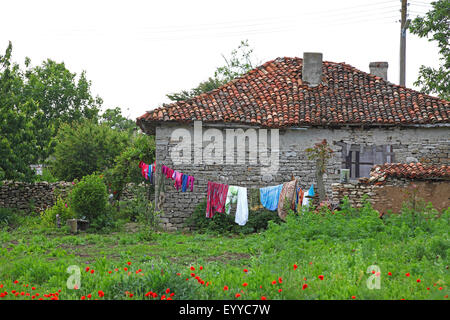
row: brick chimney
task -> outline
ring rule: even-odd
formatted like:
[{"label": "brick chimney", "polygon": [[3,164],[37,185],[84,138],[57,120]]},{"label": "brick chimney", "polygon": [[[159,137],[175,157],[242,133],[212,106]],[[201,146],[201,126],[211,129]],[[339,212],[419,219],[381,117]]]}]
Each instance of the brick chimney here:
[{"label": "brick chimney", "polygon": [[302,81],[307,83],[311,88],[317,86],[321,83],[322,73],[322,53],[314,52],[304,52],[303,55],[302,78]]},{"label": "brick chimney", "polygon": [[371,62],[369,65],[370,70],[370,74],[380,77],[387,81],[387,74],[388,66],[388,62]]}]

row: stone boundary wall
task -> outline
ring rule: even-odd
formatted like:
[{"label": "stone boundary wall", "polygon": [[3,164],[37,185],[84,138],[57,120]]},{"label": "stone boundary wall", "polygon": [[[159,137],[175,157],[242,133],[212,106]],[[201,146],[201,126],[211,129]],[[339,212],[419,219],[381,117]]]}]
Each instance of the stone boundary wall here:
[{"label": "stone boundary wall", "polygon": [[[45,182],[28,183],[24,182],[3,181],[0,187],[0,207],[10,208],[22,210],[28,212],[41,212],[54,205],[59,194],[64,198],[68,195],[73,185],[71,182],[66,182],[62,181],[53,183]],[[132,194],[126,190],[122,194],[121,200],[129,200],[133,198]]]},{"label": "stone boundary wall", "polygon": [[345,184],[337,183],[332,184],[332,204],[338,204],[346,196],[348,197],[351,205],[357,207],[361,207],[363,202],[363,195],[367,194],[372,206],[382,214],[386,213],[390,210],[395,213],[399,213],[405,201],[411,201],[413,198],[427,202],[431,202],[434,208],[440,211],[444,210],[450,206],[450,180],[421,180],[399,179],[390,178],[385,181],[372,184],[366,182],[348,183]]}]

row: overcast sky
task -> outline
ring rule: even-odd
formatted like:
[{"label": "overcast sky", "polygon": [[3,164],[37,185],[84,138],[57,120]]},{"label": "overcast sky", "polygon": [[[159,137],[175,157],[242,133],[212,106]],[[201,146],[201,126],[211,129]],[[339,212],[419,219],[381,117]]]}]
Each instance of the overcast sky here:
[{"label": "overcast sky", "polygon": [[[87,78],[93,82],[92,92],[104,99],[104,108],[121,107],[125,116],[135,118],[165,102],[169,102],[165,94],[191,88],[212,75],[217,67],[223,64],[222,54],[226,56],[244,39],[248,39],[258,60],[263,62],[280,57],[302,57],[304,51],[322,52],[324,61],[345,62],[368,73],[370,61],[389,61],[388,80],[398,85],[399,79],[400,0],[320,0],[306,1],[268,0],[184,1],[173,0],[155,1],[45,0],[33,1],[15,0],[2,2],[0,20],[0,53],[4,53],[10,39],[13,44],[13,60],[22,64],[27,55],[35,66],[47,58],[65,63],[68,69],[78,74],[84,69],[87,73]],[[407,33],[406,86],[414,88],[413,83],[417,78],[420,65],[435,66],[439,65],[437,45]],[[409,0],[409,18],[424,14],[431,8],[429,0]]]}]

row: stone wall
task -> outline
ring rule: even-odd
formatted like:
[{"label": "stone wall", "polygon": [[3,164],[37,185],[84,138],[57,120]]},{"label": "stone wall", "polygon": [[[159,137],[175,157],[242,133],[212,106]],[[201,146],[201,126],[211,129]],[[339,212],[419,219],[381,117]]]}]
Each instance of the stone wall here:
[{"label": "stone wall", "polygon": [[[33,210],[36,212],[40,212],[55,204],[57,196],[60,195],[64,198],[68,195],[72,187],[72,182],[59,182],[51,183],[45,182],[27,183],[21,182],[3,181],[0,187],[0,207],[13,208],[30,212]],[[130,183],[125,189],[120,200],[129,200],[133,198],[133,194],[129,191]]]},{"label": "stone wall", "polygon": [[364,182],[342,184],[338,183],[332,184],[332,202],[337,205],[344,197],[348,197],[351,205],[357,207],[361,207],[363,202],[363,195],[367,194],[369,200],[374,208],[383,214],[390,210],[395,213],[399,213],[404,202],[412,201],[413,199],[432,203],[434,208],[440,211],[444,210],[450,206],[450,181],[446,180],[426,180],[420,181],[405,179],[398,179],[389,178],[385,182],[372,184]]},{"label": "stone wall", "polygon": [[[158,165],[157,172],[160,172],[160,165],[163,164],[181,172],[196,177],[194,192],[179,192],[173,186],[173,181],[169,179],[163,179],[165,186],[165,201],[162,205],[162,218],[163,226],[168,230],[176,230],[184,227],[184,220],[191,215],[197,205],[206,198],[207,182],[210,181],[253,188],[257,188],[279,184],[291,180],[292,175],[301,180],[302,188],[309,188],[311,184],[315,184],[314,163],[307,159],[306,148],[310,147],[324,139],[328,141],[334,151],[333,157],[329,162],[326,175],[324,177],[327,194],[331,195],[331,184],[339,181],[339,174],[342,167],[342,143],[372,145],[392,145],[395,162],[406,162],[407,157],[413,157],[424,163],[435,164],[449,164],[450,141],[448,138],[449,128],[400,128],[396,127],[363,129],[358,127],[343,129],[309,128],[300,128],[280,130],[279,135],[280,146],[279,169],[269,173],[262,174],[261,168],[265,163],[252,164],[247,161],[242,164],[234,163],[216,164],[194,163],[194,153],[198,151],[192,142],[191,163],[174,164],[172,156],[179,144],[180,140],[170,138],[175,129],[184,129],[194,137],[194,130],[193,125],[179,125],[168,123],[161,126],[156,127],[156,161]],[[227,126],[219,124],[207,126],[204,124],[203,131],[211,128],[219,130],[225,138],[227,129],[247,128],[231,124]],[[224,159],[230,152],[234,153],[236,159],[237,149],[231,150],[229,142],[224,139]],[[156,185],[156,196],[160,192]],[[251,150],[246,150],[247,157]],[[203,142],[205,147],[209,142]]]},{"label": "stone wall", "polygon": [[27,183],[21,182],[3,181],[0,187],[0,207],[13,208],[29,212],[33,210],[37,212],[40,212],[51,206],[55,203],[56,197],[59,194],[64,197],[68,194],[72,187],[71,182],[61,182],[51,183],[45,182]]}]

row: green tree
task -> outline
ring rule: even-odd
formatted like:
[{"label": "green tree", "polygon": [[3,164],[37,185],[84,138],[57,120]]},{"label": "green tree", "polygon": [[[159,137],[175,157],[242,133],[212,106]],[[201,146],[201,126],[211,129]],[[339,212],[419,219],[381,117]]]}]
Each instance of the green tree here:
[{"label": "green tree", "polygon": [[449,44],[450,30],[450,0],[441,0],[431,3],[433,8],[422,17],[418,17],[413,20],[409,28],[410,32],[419,36],[429,38],[428,41],[436,41],[439,48],[440,59],[442,63],[437,69],[423,65],[420,67],[418,80],[413,84],[421,87],[422,92],[429,94],[437,94],[441,99],[450,100],[450,48]]},{"label": "green tree", "polygon": [[154,136],[151,136],[143,134],[139,134],[133,137],[132,143],[115,159],[114,167],[105,171],[105,179],[111,192],[113,192],[115,200],[120,200],[123,191],[127,183],[133,182],[134,183],[140,183],[148,180],[143,180],[140,169],[138,165],[140,161],[150,164],[155,161],[155,143]]},{"label": "green tree", "polygon": [[62,124],[55,139],[57,143],[55,148],[54,159],[51,163],[52,173],[61,180],[71,181],[93,173],[97,171],[102,171],[114,165],[114,160],[127,146],[129,142],[129,135],[125,132],[115,130],[104,124],[98,124],[94,121],[90,120],[85,120],[82,122],[78,122],[71,124]]},{"label": "green tree", "polygon": [[184,101],[206,92],[216,89],[249,71],[259,64],[255,59],[253,55],[253,50],[248,43],[248,40],[243,40],[237,48],[233,50],[228,58],[223,55],[222,56],[225,61],[224,65],[216,69],[213,77],[209,77],[208,80],[202,82],[196,87],[190,90],[186,90],[176,93],[172,93],[165,95],[172,101]]},{"label": "green tree", "polygon": [[36,121],[43,118],[43,113],[38,109],[37,104],[34,100],[24,94],[24,90],[23,75],[18,65],[11,62],[12,45],[10,41],[4,55],[0,55],[0,180],[7,179],[27,180],[32,181],[33,174],[30,165],[38,159],[39,150],[35,147],[37,143],[35,125]]},{"label": "green tree", "polygon": [[85,119],[96,120],[103,100],[99,97],[93,97],[91,93],[91,82],[87,79],[84,70],[77,79],[77,74],[71,72],[66,68],[64,63],[58,63],[52,60],[48,59],[38,66],[30,67],[30,60],[26,59],[26,65],[23,94],[34,101],[38,106],[43,116],[35,120],[37,145],[39,147],[41,159],[44,160],[54,151],[54,144],[51,143],[52,139],[56,134],[60,126],[64,123],[71,123]]},{"label": "green tree", "polygon": [[100,117],[100,122],[107,125],[111,128],[117,130],[124,131],[130,134],[138,130],[138,128],[135,121],[127,118],[123,116],[120,108],[118,107],[112,109],[106,109]]}]

